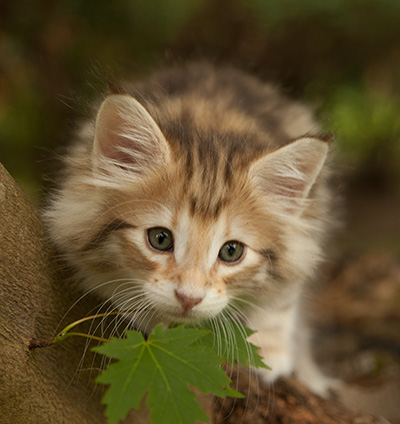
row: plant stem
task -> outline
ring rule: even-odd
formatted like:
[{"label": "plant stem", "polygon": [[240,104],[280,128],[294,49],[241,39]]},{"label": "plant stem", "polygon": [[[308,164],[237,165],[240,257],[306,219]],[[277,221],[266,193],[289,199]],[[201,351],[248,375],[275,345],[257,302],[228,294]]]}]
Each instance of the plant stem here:
[{"label": "plant stem", "polygon": [[103,338],[96,336],[78,332],[70,332],[66,333],[60,333],[52,340],[52,344],[62,341],[71,336],[78,336],[102,342],[109,342],[112,340],[104,338]]},{"label": "plant stem", "polygon": [[86,321],[107,316],[114,315],[124,314],[124,311],[113,311],[115,312],[103,313],[89,316],[78,320],[68,325],[52,339],[44,340],[38,340],[33,338],[29,339],[29,343],[28,346],[29,350],[40,348],[47,347],[64,340],[71,336],[78,336],[102,342],[110,342],[110,340],[96,336],[78,332],[71,332],[69,331],[77,325]]},{"label": "plant stem", "polygon": [[103,313],[89,316],[78,320],[72,323],[67,326],[59,333],[54,337],[53,342],[54,343],[55,343],[64,339],[62,337],[59,341],[59,338],[65,335],[65,333],[68,333],[70,329],[71,329],[77,325],[86,321],[107,316],[123,314],[125,312],[121,311],[114,311],[116,312]]}]

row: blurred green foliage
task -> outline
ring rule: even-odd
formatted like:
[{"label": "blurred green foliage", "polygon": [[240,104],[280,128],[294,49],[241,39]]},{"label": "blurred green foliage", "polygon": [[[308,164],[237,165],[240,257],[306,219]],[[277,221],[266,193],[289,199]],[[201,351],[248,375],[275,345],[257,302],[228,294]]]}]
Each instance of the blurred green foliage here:
[{"label": "blurred green foliage", "polygon": [[325,107],[323,121],[329,122],[339,135],[338,141],[341,149],[347,158],[357,165],[365,164],[377,155],[384,155],[385,162],[380,165],[386,167],[385,172],[396,178],[400,178],[400,98],[382,92],[372,91],[354,84],[353,86],[343,85],[332,91],[331,96]]},{"label": "blurred green foliage", "polygon": [[337,132],[337,145],[343,161],[357,176],[369,173],[369,177],[400,188],[400,2],[396,0],[174,0],[99,0],[95,2],[83,0],[7,0],[0,3],[0,160],[33,198],[39,197],[40,176],[51,173],[54,154],[66,143],[91,102],[103,89],[108,74],[121,78],[135,78],[164,63],[203,57],[218,62],[229,62],[279,84],[292,96],[304,99],[315,106],[326,130]]}]

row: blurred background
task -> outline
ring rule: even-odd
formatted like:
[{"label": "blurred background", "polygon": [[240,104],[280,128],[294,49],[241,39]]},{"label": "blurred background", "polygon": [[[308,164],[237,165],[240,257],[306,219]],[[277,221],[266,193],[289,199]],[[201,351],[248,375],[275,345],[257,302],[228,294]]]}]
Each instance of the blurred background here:
[{"label": "blurred background", "polygon": [[[392,417],[394,422],[400,422],[399,402],[400,394],[400,197],[400,0],[112,0],[0,0],[0,160],[32,199],[39,205],[48,188],[47,178],[58,165],[54,158],[67,144],[79,122],[85,117],[92,101],[104,90],[108,77],[127,79],[140,77],[155,68],[189,59],[206,58],[218,63],[231,63],[260,77],[278,84],[286,94],[309,103],[315,110],[325,130],[336,132],[337,174],[335,181],[343,198],[344,227],[337,238],[334,265],[325,273],[331,283],[323,293],[317,310],[321,329],[320,359],[329,365],[332,372],[347,381],[373,381],[372,386],[377,387],[377,377],[386,384],[363,403],[365,408],[372,407],[372,399]],[[396,377],[396,386],[389,384]]]},{"label": "blurred background", "polygon": [[[110,1],[58,0],[2,0],[0,4],[0,160],[33,200],[38,200],[47,186],[42,176],[50,173],[54,155],[67,142],[80,119],[85,116],[90,102],[102,92],[109,74],[115,78],[137,78],[156,67],[186,59],[207,58],[215,62],[232,63],[263,78],[277,83],[288,95],[305,100],[314,107],[325,129],[336,133],[341,176],[351,194],[348,220],[358,227],[371,217],[384,213],[389,215],[370,229],[375,242],[389,243],[400,252],[400,241],[392,239],[395,221],[400,221],[400,2],[396,0],[153,0]],[[364,243],[363,235],[356,235],[355,240]],[[371,205],[369,197],[365,200],[367,194],[375,196]]]},{"label": "blurred background", "polygon": [[[325,129],[336,133],[340,168],[346,190],[351,191],[348,221],[358,227],[373,216],[382,218],[371,229],[375,242],[390,243],[393,248],[400,251],[400,240],[386,240],[399,228],[392,222],[400,220],[400,9],[399,0],[151,0],[112,1],[58,0],[2,0],[0,4],[0,160],[33,199],[38,200],[46,186],[42,176],[50,173],[54,155],[67,142],[80,119],[84,117],[91,100],[100,94],[109,75],[115,78],[137,78],[155,67],[185,59],[206,58],[216,62],[231,63],[279,85],[288,95],[305,100],[314,107]],[[356,239],[363,244],[365,235],[357,235]]]}]

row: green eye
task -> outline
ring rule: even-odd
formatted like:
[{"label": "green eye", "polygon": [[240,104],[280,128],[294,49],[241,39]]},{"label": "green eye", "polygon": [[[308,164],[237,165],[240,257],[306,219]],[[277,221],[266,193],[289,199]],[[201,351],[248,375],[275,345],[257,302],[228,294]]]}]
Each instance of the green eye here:
[{"label": "green eye", "polygon": [[160,227],[156,227],[148,230],[147,235],[149,243],[154,249],[161,251],[171,251],[173,248],[173,239],[172,232],[165,228]]},{"label": "green eye", "polygon": [[228,263],[232,263],[236,262],[242,257],[244,250],[244,245],[241,243],[237,241],[227,241],[221,248],[219,252],[219,256],[220,260],[221,260]]}]

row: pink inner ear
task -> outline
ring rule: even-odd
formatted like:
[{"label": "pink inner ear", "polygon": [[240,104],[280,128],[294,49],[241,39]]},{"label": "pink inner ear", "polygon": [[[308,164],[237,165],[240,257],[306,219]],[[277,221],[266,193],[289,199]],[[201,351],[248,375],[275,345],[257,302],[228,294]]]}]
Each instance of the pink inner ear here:
[{"label": "pink inner ear", "polygon": [[268,154],[257,161],[253,166],[251,172],[256,179],[260,188],[265,192],[288,198],[297,198],[306,197],[315,180],[320,172],[327,155],[328,149],[327,143],[314,138],[304,138],[296,141],[272,153]]},{"label": "pink inner ear", "polygon": [[291,194],[295,196],[301,196],[310,184],[312,184],[316,176],[314,176],[314,168],[315,164],[314,162],[310,163],[308,162],[309,158],[307,157],[301,157],[294,160],[293,166],[298,172],[297,178],[293,177],[289,175],[285,178],[282,177],[280,183],[284,190],[286,195]]},{"label": "pink inner ear", "polygon": [[134,165],[138,163],[139,158],[143,159],[145,152],[143,145],[136,143],[132,140],[125,137],[111,130],[109,130],[107,135],[104,135],[104,138],[107,138],[106,142],[99,144],[100,153],[107,158],[109,158],[116,165]]},{"label": "pink inner ear", "polygon": [[124,150],[133,148],[132,141],[128,140],[123,140],[122,136],[114,135],[108,135],[108,143],[101,143],[99,146],[100,153],[104,156],[116,162],[120,162],[126,164],[131,163],[133,156]]},{"label": "pink inner ear", "polygon": [[271,193],[279,196],[292,197],[299,197],[304,191],[306,183],[302,180],[297,179],[288,177],[275,176],[271,175],[269,179],[265,181],[264,185],[264,189],[267,193]]},{"label": "pink inner ear", "polygon": [[127,95],[114,95],[107,98],[101,106],[96,121],[96,130],[93,151],[94,155],[101,159],[105,159],[112,165],[138,173],[142,173],[148,168],[151,163],[158,164],[167,158],[169,149],[163,135],[157,125],[144,107],[134,99]]},{"label": "pink inner ear", "polygon": [[278,194],[287,195],[285,196],[290,195],[297,196],[302,194],[305,189],[306,185],[304,181],[302,181],[294,179],[287,179],[283,180],[283,178],[278,184],[276,191],[281,192]]}]

